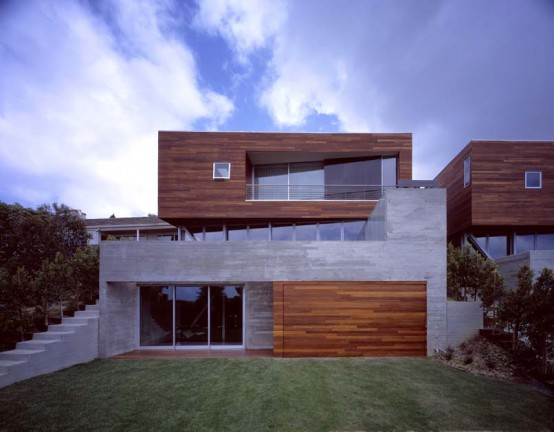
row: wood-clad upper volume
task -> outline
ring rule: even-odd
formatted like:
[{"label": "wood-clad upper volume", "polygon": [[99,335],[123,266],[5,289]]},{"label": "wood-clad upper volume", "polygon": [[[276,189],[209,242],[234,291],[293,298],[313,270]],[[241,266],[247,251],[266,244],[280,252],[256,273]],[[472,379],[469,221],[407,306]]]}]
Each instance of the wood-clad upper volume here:
[{"label": "wood-clad upper volume", "polygon": [[[448,235],[470,230],[476,233],[492,227],[509,231],[517,227],[523,230],[538,231],[551,229],[554,224],[554,142],[538,141],[472,141],[447,166],[437,177],[439,184],[447,189]],[[542,177],[542,187],[538,189],[530,189],[525,186],[525,172],[540,172]],[[463,162],[467,157],[471,157],[471,177],[470,184],[464,187],[463,173],[464,169]]]},{"label": "wood-clad upper volume", "polygon": [[[252,181],[252,163],[249,159],[249,153],[261,154],[265,152],[297,154],[302,153],[305,161],[312,153],[315,159],[325,153],[334,157],[365,156],[369,157],[385,155],[398,157],[397,171],[399,180],[412,178],[412,136],[408,133],[386,134],[310,133],[257,133],[235,132],[163,132],[159,133],[158,176],[158,207],[159,217],[175,225],[184,225],[197,222],[222,221],[288,220],[355,219],[367,217],[375,205],[375,201],[246,201],[245,186]],[[213,166],[214,162],[229,162],[231,166],[231,179],[223,181],[213,180]]]}]

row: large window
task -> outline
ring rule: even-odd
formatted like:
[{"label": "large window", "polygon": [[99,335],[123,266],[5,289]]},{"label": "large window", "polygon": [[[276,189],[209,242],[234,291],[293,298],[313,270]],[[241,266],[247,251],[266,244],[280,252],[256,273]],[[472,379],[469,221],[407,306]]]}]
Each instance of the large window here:
[{"label": "large window", "polygon": [[320,161],[255,165],[253,169],[253,184],[249,198],[256,200],[361,200],[379,199],[383,191],[382,186],[395,186],[397,182],[397,157],[366,157],[365,158],[335,159]]},{"label": "large window", "polygon": [[243,313],[244,291],[242,286],[232,285],[228,286],[140,286],[140,345],[144,347],[198,347],[225,346],[243,346]]}]

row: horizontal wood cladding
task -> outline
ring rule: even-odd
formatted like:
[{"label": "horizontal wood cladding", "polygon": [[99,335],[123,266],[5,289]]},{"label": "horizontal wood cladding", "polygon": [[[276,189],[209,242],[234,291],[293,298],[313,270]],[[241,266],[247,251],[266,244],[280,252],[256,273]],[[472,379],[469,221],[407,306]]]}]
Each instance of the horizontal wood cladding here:
[{"label": "horizontal wood cladding", "polygon": [[467,230],[471,225],[472,185],[464,187],[464,159],[471,154],[471,142],[448,164],[436,178],[440,186],[447,189],[447,235],[450,237],[455,234]]},{"label": "horizontal wood cladding", "polygon": [[[473,141],[471,153],[472,157],[472,225],[477,226],[489,225],[496,226],[554,226],[554,142],[489,142]],[[542,171],[542,189],[525,189],[525,175],[526,171]]]},{"label": "horizontal wood cladding", "polygon": [[286,357],[355,356],[426,356],[426,304],[426,282],[274,282],[274,355]]},{"label": "horizontal wood cladding", "polygon": [[[363,153],[368,155],[397,154],[399,158],[398,174],[400,179],[412,179],[412,134],[336,134],[294,133],[190,132],[159,132],[158,177],[158,207],[159,217],[171,223],[188,223],[210,219],[217,221],[230,219],[247,220],[353,219],[367,217],[375,205],[375,201],[288,201],[254,202],[245,200],[245,187],[251,176],[251,165],[247,160],[247,152],[267,152],[342,153],[346,156],[350,153]],[[231,179],[226,181],[213,181],[212,176],[212,166],[214,162],[231,162]]]},{"label": "horizontal wood cladding", "polygon": [[[518,141],[473,141],[436,177],[440,185],[447,188],[448,237],[464,231],[480,233],[487,232],[487,227],[491,227],[490,233],[509,231],[519,226],[523,230],[530,230],[534,227],[540,230],[554,226],[554,142]],[[525,175],[526,171],[542,171],[542,189],[525,189]],[[471,156],[471,185],[463,188],[463,161],[467,156]]]}]

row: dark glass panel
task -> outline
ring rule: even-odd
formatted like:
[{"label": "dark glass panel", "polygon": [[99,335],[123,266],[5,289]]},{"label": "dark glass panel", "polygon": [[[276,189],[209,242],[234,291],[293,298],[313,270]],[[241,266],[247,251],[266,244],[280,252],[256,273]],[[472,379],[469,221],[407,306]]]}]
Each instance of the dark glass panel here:
[{"label": "dark glass panel", "polygon": [[226,286],[222,287],[212,286],[210,288],[211,295],[210,302],[210,343],[213,345],[242,345],[243,299],[243,289],[239,286]]},{"label": "dark glass panel", "polygon": [[271,236],[272,241],[286,241],[293,240],[293,229],[292,225],[288,224],[273,224],[272,227],[272,238]]},{"label": "dark glass panel", "polygon": [[224,241],[225,239],[224,231],[222,226],[207,226],[205,229],[205,241]]},{"label": "dark glass panel", "polygon": [[507,254],[507,236],[490,236],[488,244],[488,252],[490,256],[494,259],[506,256]]},{"label": "dark glass panel", "polygon": [[317,239],[317,224],[296,224],[296,240],[303,241],[309,241]]},{"label": "dark glass panel", "polygon": [[289,180],[290,188],[289,199],[298,200],[323,199],[324,195],[324,176],[323,161],[319,162],[313,162],[291,163]]},{"label": "dark glass panel", "polygon": [[341,222],[335,223],[319,223],[320,240],[327,241],[336,240],[341,240]]},{"label": "dark glass panel", "polygon": [[231,241],[247,241],[248,239],[246,226],[242,225],[243,226],[229,226],[228,229],[228,240]]},{"label": "dark glass panel", "polygon": [[173,305],[172,288],[161,286],[140,286],[140,346],[173,346]]},{"label": "dark glass panel", "polygon": [[272,164],[268,165],[256,165],[254,168],[254,189],[253,193],[254,199],[263,200],[284,200],[288,199],[288,164]]},{"label": "dark glass panel", "polygon": [[475,239],[477,243],[481,248],[483,251],[487,251],[487,240],[486,236],[482,236],[484,237],[475,237]]},{"label": "dark glass panel", "polygon": [[537,250],[554,250],[554,234],[538,234],[537,237]]},{"label": "dark glass panel", "polygon": [[175,331],[176,345],[208,345],[208,313],[207,309],[208,301],[208,287],[185,287],[181,286],[175,288],[176,292],[175,317]]},{"label": "dark glass panel", "polygon": [[269,228],[267,224],[263,225],[250,225],[249,228],[249,237],[250,241],[269,241],[270,238],[269,233]]},{"label": "dark glass panel", "polygon": [[541,172],[526,172],[525,174],[526,188],[541,188]]},{"label": "dark glass panel", "polygon": [[343,223],[344,231],[344,240],[351,241],[358,241],[365,240],[365,233],[366,221],[363,220],[359,221],[349,221]]},{"label": "dark glass panel", "polygon": [[516,238],[516,253],[520,253],[532,250],[534,249],[534,235],[517,235]]},{"label": "dark glass panel", "polygon": [[383,171],[382,176],[383,186],[393,186],[397,185],[397,160],[396,156],[391,158],[382,158],[382,167]]},{"label": "dark glass panel", "polygon": [[185,240],[187,241],[191,240],[192,241],[196,240],[197,241],[203,241],[203,231],[202,227],[193,227],[189,228],[187,227],[188,233],[189,231],[190,237],[187,233],[185,236]]}]

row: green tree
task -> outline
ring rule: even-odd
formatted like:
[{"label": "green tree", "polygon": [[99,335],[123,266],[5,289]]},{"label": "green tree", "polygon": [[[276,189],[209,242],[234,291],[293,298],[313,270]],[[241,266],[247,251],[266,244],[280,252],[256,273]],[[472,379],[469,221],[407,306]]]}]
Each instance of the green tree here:
[{"label": "green tree", "polygon": [[529,300],[533,286],[533,273],[529,266],[525,264],[520,269],[517,276],[517,287],[515,291],[509,291],[504,297],[499,309],[499,319],[513,331],[513,337],[512,348],[514,351],[518,349],[520,333],[523,328],[529,305]]},{"label": "green tree", "polygon": [[540,359],[539,368],[540,373],[546,373],[547,359],[548,355],[547,344],[548,339],[554,338],[554,274],[551,269],[544,268],[533,285],[532,291],[528,299],[528,306],[526,310],[524,318],[526,330],[526,334],[531,342],[533,348],[537,353]]},{"label": "green tree", "polygon": [[97,246],[88,246],[78,249],[72,258],[70,265],[72,269],[73,283],[73,298],[78,308],[80,301],[91,302],[98,298],[99,280],[99,251]]},{"label": "green tree", "polygon": [[0,275],[0,303],[2,306],[1,312],[0,329],[3,331],[16,331],[19,335],[21,341],[23,341],[26,332],[32,328],[32,320],[30,315],[28,309],[34,305],[34,295],[31,277],[24,267],[19,267],[11,277],[3,270]]}]

